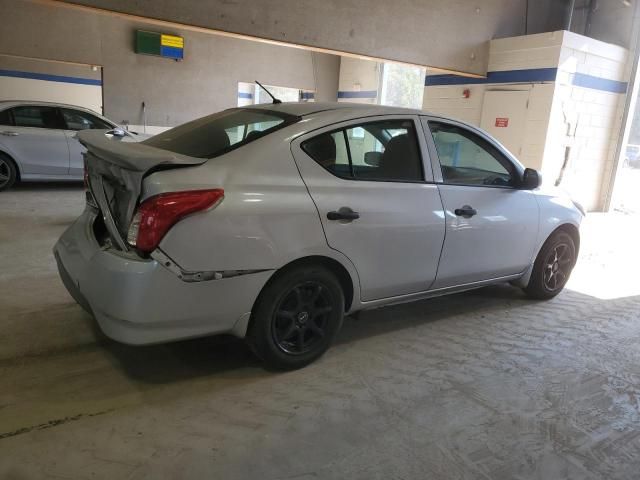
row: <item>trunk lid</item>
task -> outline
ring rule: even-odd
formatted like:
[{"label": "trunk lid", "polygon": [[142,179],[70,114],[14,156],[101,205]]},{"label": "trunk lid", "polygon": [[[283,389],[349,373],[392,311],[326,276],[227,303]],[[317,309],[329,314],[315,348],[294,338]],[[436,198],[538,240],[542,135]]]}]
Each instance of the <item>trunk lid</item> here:
[{"label": "trunk lid", "polygon": [[85,159],[88,178],[88,186],[104,219],[105,225],[114,244],[121,250],[128,250],[126,239],[128,229],[141,195],[143,178],[153,171],[199,165],[206,162],[207,158],[196,158],[161,149],[140,143],[122,141],[121,137],[110,135],[104,130],[85,130],[78,133],[78,141],[87,148]]}]

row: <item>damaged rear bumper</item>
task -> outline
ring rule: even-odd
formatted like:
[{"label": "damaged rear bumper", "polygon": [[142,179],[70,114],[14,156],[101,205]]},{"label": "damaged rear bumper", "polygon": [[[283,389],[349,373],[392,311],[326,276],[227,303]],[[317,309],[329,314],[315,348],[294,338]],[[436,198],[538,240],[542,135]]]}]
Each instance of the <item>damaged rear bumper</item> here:
[{"label": "damaged rear bumper", "polygon": [[197,282],[187,282],[154,259],[143,259],[130,252],[122,252],[100,246],[94,234],[93,225],[96,218],[96,211],[88,206],[83,213],[64,233],[54,247],[54,252],[61,278],[70,294],[81,306],[94,315],[104,333],[115,340],[129,344],[149,344],[219,333],[230,333],[240,336],[244,336],[248,318],[255,299],[273,271],[261,271],[250,274]]}]

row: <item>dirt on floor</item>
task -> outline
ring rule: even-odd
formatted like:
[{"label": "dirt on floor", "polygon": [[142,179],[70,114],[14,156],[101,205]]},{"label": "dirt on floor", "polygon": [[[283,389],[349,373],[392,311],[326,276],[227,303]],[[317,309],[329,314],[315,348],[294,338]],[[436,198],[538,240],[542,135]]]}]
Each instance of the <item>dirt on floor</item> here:
[{"label": "dirt on floor", "polygon": [[347,320],[335,346],[317,363],[293,373],[267,373],[239,340],[229,337],[208,338],[151,347],[129,347],[106,340],[95,328],[93,320],[69,297],[57,276],[51,249],[57,237],[84,206],[81,187],[24,186],[0,196],[0,478],[145,479],[320,479],[637,479],[640,468],[640,349],[639,217],[591,214],[584,225],[581,257],[567,290],[551,302],[528,301],[519,289],[507,285],[372,311]]}]

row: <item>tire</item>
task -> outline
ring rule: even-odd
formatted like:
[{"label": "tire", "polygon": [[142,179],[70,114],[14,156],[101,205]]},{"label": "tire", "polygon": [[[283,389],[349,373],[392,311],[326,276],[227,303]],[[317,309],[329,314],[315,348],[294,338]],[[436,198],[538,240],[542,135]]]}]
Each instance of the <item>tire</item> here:
[{"label": "tire", "polygon": [[548,238],[539,253],[535,261],[531,277],[528,284],[524,289],[525,293],[530,297],[536,299],[551,299],[560,293],[568,280],[572,270],[576,262],[576,249],[574,240],[568,233],[561,231],[557,231]]},{"label": "tire", "polygon": [[12,187],[16,180],[17,176],[17,172],[15,164],[11,158],[1,153],[0,154],[0,191],[6,190]]},{"label": "tire", "polygon": [[301,368],[316,360],[329,348],[342,324],[344,313],[344,293],[338,280],[334,274],[323,266],[306,265],[286,271],[267,284],[259,296],[254,306],[247,336],[247,341],[252,349],[268,368],[278,370],[291,370]]}]

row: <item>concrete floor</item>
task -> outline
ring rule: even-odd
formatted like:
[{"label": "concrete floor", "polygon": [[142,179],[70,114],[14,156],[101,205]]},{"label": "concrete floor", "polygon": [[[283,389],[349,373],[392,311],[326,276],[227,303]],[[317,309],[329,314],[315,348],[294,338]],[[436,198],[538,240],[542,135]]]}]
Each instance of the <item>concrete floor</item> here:
[{"label": "concrete floor", "polygon": [[284,374],[266,373],[238,339],[219,337],[144,348],[125,347],[106,340],[96,332],[91,318],[72,302],[57,277],[50,249],[56,238],[82,208],[83,199],[80,187],[25,186],[0,196],[0,478],[211,479],[503,479],[638,479],[640,466],[640,284],[635,277],[640,266],[637,217],[592,215],[585,226],[582,257],[568,290],[550,302],[530,302],[515,288],[504,286],[370,312],[346,321],[338,342],[321,361],[303,370]]}]

